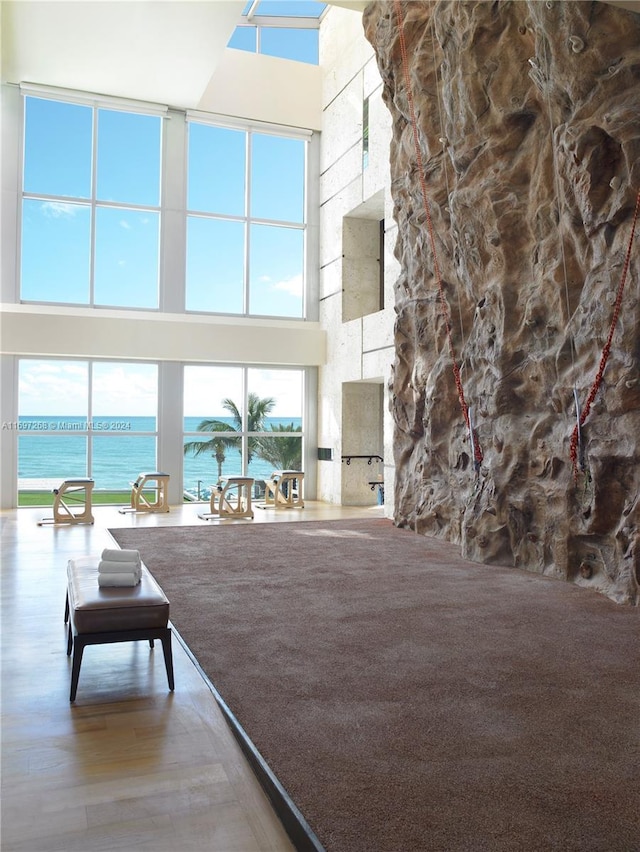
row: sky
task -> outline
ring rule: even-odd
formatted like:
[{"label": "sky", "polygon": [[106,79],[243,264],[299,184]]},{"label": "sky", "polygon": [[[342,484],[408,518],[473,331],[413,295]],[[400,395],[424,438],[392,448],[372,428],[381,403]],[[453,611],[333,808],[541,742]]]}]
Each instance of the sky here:
[{"label": "sky", "polygon": [[[94,362],[91,376],[88,362],[55,360],[21,359],[19,377],[19,411],[22,416],[88,417],[91,393],[91,417],[108,416],[157,416],[158,369],[155,364],[112,362]],[[183,415],[189,417],[226,416],[221,400],[228,397],[241,406],[244,369],[239,367],[186,365],[184,376]],[[302,417],[303,375],[302,370],[285,370],[248,368],[247,373],[247,388],[262,397],[273,397],[276,401],[272,417]]]},{"label": "sky", "polygon": [[[158,309],[160,222],[161,117],[101,109],[95,112],[88,106],[30,97],[26,98],[24,192],[33,196],[23,199],[22,234],[21,297],[26,301],[90,305],[92,273],[94,305]],[[228,313],[244,312],[245,232],[248,228],[248,312],[256,315],[302,317],[303,305],[305,141],[191,122],[188,133],[186,249],[186,310]],[[88,364],[24,359],[20,368],[20,414],[84,415],[87,409]],[[92,378],[93,414],[151,415],[156,413],[157,368],[153,364],[96,364]],[[261,52],[317,63],[317,32],[277,30],[264,30]],[[263,371],[255,379],[261,396],[272,395],[280,400],[276,414],[301,417],[300,375]],[[263,2],[257,14],[318,15],[325,4],[310,2]],[[202,416],[202,391],[185,380],[185,415]],[[250,30],[238,29],[229,45],[241,47]],[[237,377],[224,376],[219,367],[215,376],[232,388]],[[245,184],[248,171],[251,176],[249,193]]]},{"label": "sky", "polygon": [[[74,304],[91,304],[90,282],[93,270],[94,304],[131,308],[158,309],[162,117],[97,109],[96,142],[92,129],[95,114],[91,107],[29,96],[26,100],[24,192],[33,196],[23,200],[21,286],[22,300]],[[301,317],[305,208],[304,188],[305,140],[225,128],[192,121],[187,123],[186,232],[186,310],[232,313],[244,313],[245,244],[249,244],[249,312],[256,315]]]}]

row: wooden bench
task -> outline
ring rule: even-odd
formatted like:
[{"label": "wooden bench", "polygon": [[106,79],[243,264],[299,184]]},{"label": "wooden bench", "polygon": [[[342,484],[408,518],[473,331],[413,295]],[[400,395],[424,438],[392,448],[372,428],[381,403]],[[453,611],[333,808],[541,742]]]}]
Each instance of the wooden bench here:
[{"label": "wooden bench", "polygon": [[71,703],[75,700],[84,648],[88,645],[147,640],[153,649],[155,639],[161,639],[169,688],[174,691],[174,680],[171,641],[171,630],[168,626],[169,618],[169,602],[159,585],[143,565],[141,583],[133,587],[99,587],[98,582],[98,572],[99,556],[87,556],[69,560],[67,570],[67,592],[65,608],[65,623],[68,622],[67,655],[73,654],[70,699]]}]

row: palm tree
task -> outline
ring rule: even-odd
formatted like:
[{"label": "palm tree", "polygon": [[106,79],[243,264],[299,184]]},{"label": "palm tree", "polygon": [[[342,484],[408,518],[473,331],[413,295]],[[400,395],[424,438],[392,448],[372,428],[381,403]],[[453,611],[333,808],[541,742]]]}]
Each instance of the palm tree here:
[{"label": "palm tree", "polygon": [[[206,441],[189,441],[184,443],[184,455],[191,453],[195,456],[209,453],[216,458],[218,465],[218,480],[222,475],[222,466],[225,460],[225,450],[229,448],[240,448],[242,438],[229,435],[224,436],[219,435]],[[263,431],[266,419],[276,403],[275,399],[270,397],[260,398],[256,393],[249,393],[247,401],[247,431],[252,432]],[[197,431],[209,433],[242,432],[242,414],[233,400],[226,398],[222,400],[222,406],[231,416],[233,420],[233,425],[219,419],[205,419],[198,424]],[[249,465],[255,453],[258,438],[248,437],[247,462]]]},{"label": "palm tree", "polygon": [[[256,439],[255,455],[272,465],[277,470],[301,470],[301,439],[291,433],[301,433],[301,426],[295,426],[291,423],[287,425],[271,425],[270,430],[274,435],[260,437]],[[279,437],[286,432],[287,436]]]},{"label": "palm tree", "polygon": [[219,439],[213,439],[213,445],[215,450],[214,454],[218,467],[218,480],[221,478],[222,474],[223,465],[226,458],[226,448],[223,440]]}]

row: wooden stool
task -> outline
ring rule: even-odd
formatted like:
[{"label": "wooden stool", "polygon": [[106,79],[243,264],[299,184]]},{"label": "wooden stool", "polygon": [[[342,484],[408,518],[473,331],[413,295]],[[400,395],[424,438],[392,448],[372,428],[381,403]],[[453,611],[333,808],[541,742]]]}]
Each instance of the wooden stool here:
[{"label": "wooden stool", "polygon": [[239,519],[246,518],[253,519],[254,515],[251,502],[252,492],[254,481],[253,477],[233,476],[220,477],[217,485],[212,487],[210,502],[210,513],[199,515],[201,519],[208,520],[214,517]]},{"label": "wooden stool", "polygon": [[65,606],[65,623],[68,623],[67,656],[73,654],[70,697],[72,703],[75,699],[84,648],[88,645],[148,640],[152,649],[156,638],[162,641],[169,690],[174,690],[174,678],[169,617],[169,602],[161,588],[143,565],[140,584],[133,587],[100,587],[98,583],[99,556],[88,556],[69,560],[67,570],[68,585]]},{"label": "wooden stool", "polygon": [[[120,513],[131,512],[169,512],[168,496],[169,474],[157,472],[147,472],[139,475],[136,481],[132,483],[131,502],[130,507],[119,509]],[[144,494],[145,488],[155,494],[154,501]],[[147,483],[157,483],[151,486]]]},{"label": "wooden stool", "polygon": [[[58,488],[54,489],[53,518],[44,518],[37,525],[52,524],[94,524],[94,519],[92,512],[92,492],[95,480],[86,478],[64,480]],[[75,504],[75,508],[68,504]]]},{"label": "wooden stool", "polygon": [[304,508],[304,502],[302,498],[302,484],[304,477],[304,473],[300,471],[283,470],[274,472],[269,480],[265,480],[265,507],[270,506],[277,508]]}]

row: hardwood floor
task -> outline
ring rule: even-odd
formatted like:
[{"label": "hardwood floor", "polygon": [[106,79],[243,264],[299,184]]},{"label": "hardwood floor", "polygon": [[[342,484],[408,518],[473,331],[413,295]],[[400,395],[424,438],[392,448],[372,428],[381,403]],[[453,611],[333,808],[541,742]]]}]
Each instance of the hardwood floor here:
[{"label": "hardwood floor", "polygon": [[[76,703],[69,703],[70,668],[63,619],[67,558],[93,553],[114,545],[107,528],[156,525],[204,524],[196,515],[204,508],[189,505],[172,508],[169,514],[121,515],[115,507],[94,507],[94,526],[37,526],[37,522],[51,512],[43,509],[24,509],[0,513],[2,529],[2,808],[1,847],[4,852],[168,852],[286,852],[293,847],[226,724],[211,691],[179,641],[174,637],[173,645],[176,691],[168,692],[161,647],[151,652],[146,642],[91,647],[85,650]],[[382,508],[344,508],[309,502],[303,510],[257,510],[255,520],[234,523],[289,522],[382,515]]]}]

